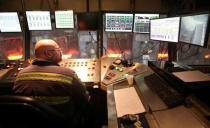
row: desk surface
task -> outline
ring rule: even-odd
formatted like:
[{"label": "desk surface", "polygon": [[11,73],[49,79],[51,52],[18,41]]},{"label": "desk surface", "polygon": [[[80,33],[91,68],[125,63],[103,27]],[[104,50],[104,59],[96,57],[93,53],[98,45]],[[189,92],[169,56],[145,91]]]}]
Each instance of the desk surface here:
[{"label": "desk surface", "polygon": [[[146,112],[145,116],[150,127],[153,128],[188,128],[186,127],[195,128],[207,128],[208,126],[202,121],[201,121],[199,117],[191,111],[191,109],[184,106],[183,105],[172,108],[169,109],[164,103],[155,93],[151,91],[144,81],[144,77],[152,73],[148,71],[140,74],[136,77],[138,77],[138,81],[135,82],[139,82],[141,83],[134,84],[134,86],[137,92],[140,97],[139,98],[144,101],[142,101],[145,108],[146,108]],[[108,113],[108,127],[111,128],[115,128],[119,127],[118,125],[117,119],[116,103],[115,105],[114,90],[116,89],[130,87],[127,85],[123,85],[116,87],[112,86],[114,85],[109,85],[107,89],[107,93]]]}]

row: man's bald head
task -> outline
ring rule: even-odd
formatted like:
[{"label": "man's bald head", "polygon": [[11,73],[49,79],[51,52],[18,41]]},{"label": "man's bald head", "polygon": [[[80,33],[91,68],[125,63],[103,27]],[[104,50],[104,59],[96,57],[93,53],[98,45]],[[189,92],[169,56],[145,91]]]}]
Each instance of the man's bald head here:
[{"label": "man's bald head", "polygon": [[61,55],[62,57],[61,51],[57,51],[59,48],[58,44],[54,41],[49,39],[45,39],[38,41],[35,46],[35,57],[38,59],[43,59],[57,62],[61,61]]}]

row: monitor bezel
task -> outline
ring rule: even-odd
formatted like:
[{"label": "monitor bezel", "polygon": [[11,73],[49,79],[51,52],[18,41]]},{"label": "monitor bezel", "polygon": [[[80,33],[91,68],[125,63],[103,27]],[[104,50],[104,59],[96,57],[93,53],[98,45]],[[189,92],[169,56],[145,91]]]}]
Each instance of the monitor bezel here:
[{"label": "monitor bezel", "polygon": [[[47,10],[28,10],[24,12],[26,13],[25,14],[28,28],[29,31],[52,31],[53,30],[52,23],[51,11]],[[37,30],[30,30],[28,23],[27,12],[49,12],[50,17],[50,21],[51,25],[50,24],[51,28],[52,29],[47,30],[43,29],[45,30],[41,29]]]},{"label": "monitor bezel", "polygon": [[[208,35],[210,31],[210,12],[201,12],[197,13],[193,13],[189,14],[180,15],[181,19],[180,20],[180,33],[181,31],[181,23],[182,17],[186,17],[191,16],[201,15],[208,14],[207,25],[206,29],[205,34],[203,45],[193,44],[193,43],[181,41],[179,40],[180,43],[183,43],[192,45],[206,48],[208,47]],[[178,35],[180,36],[180,34]],[[180,37],[178,38],[180,39]]]},{"label": "monitor bezel", "polygon": [[149,40],[158,41],[172,43],[178,43],[179,41],[180,28],[181,24],[180,25],[181,19],[181,17],[179,16],[175,16],[173,17],[161,18],[157,19],[153,19],[150,21],[155,20],[159,20],[166,19],[175,18],[179,17],[179,25],[178,30],[179,28],[178,33],[178,37],[177,42],[164,40],[151,39],[151,21],[150,23],[150,27]]},{"label": "monitor bezel", "polygon": [[0,29],[0,33],[22,33],[23,31],[21,23],[20,16],[18,11],[8,11],[6,12],[0,12],[1,13],[17,13],[18,21],[19,21],[20,29],[22,31],[18,32],[2,32]]},{"label": "monitor bezel", "polygon": [[[58,29],[75,29],[75,14],[73,9],[68,9],[70,10],[56,10],[55,9],[54,14],[55,28]],[[73,13],[73,28],[70,28],[66,27],[62,28],[57,27],[56,16],[55,12],[57,11],[64,11],[62,12],[68,11],[72,11]]]}]

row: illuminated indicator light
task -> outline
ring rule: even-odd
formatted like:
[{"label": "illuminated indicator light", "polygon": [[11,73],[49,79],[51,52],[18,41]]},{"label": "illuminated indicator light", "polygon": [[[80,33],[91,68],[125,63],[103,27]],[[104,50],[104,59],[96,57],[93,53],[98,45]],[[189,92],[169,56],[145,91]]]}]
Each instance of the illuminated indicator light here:
[{"label": "illuminated indicator light", "polygon": [[123,68],[120,68],[120,72],[123,72]]},{"label": "illuminated indicator light", "polygon": [[72,57],[72,54],[68,54],[66,55],[62,55],[62,59],[68,59]]},{"label": "illuminated indicator light", "polygon": [[22,70],[24,68],[18,68],[18,71]]},{"label": "illuminated indicator light", "polygon": [[148,50],[148,53],[152,53],[152,50]]},{"label": "illuminated indicator light", "polygon": [[210,58],[210,54],[206,54],[204,57],[205,59],[209,59]]},{"label": "illuminated indicator light", "polygon": [[27,59],[27,62],[30,64],[32,64],[32,59]]},{"label": "illuminated indicator light", "polygon": [[116,70],[119,70],[119,67],[115,67]]}]

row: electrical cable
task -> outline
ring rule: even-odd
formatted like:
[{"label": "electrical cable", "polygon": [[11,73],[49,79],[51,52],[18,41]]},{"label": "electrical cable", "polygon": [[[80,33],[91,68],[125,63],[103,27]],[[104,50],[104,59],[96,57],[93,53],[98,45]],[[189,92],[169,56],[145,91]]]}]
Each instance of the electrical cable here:
[{"label": "electrical cable", "polygon": [[89,30],[89,34],[91,37],[91,41],[94,41],[95,43],[95,41],[90,31]]},{"label": "electrical cable", "polygon": [[89,30],[89,34],[91,38],[90,41],[90,43],[85,44],[87,45],[88,44],[92,44],[89,46],[93,49],[94,49],[95,52],[95,48],[94,43],[96,42],[93,37],[93,36]]},{"label": "electrical cable", "polygon": [[125,60],[125,55],[123,50],[121,49],[120,44],[116,36],[115,31],[114,33],[115,39],[117,42],[118,46],[120,50],[120,54],[121,53],[124,60]]},{"label": "electrical cable", "polygon": [[[102,47],[105,51],[105,54],[109,54],[107,50],[102,43]],[[95,41],[92,34],[91,33],[90,31],[89,34],[91,37],[91,41],[94,41],[95,43]]]},{"label": "electrical cable", "polygon": [[[141,57],[142,57],[142,55],[146,54],[148,51],[148,49],[145,51],[141,52],[139,56],[130,58],[131,59],[128,59],[134,61],[132,60],[137,59]],[[156,45],[154,45],[150,48],[149,49],[153,49],[159,44],[161,43],[156,43]]]}]

